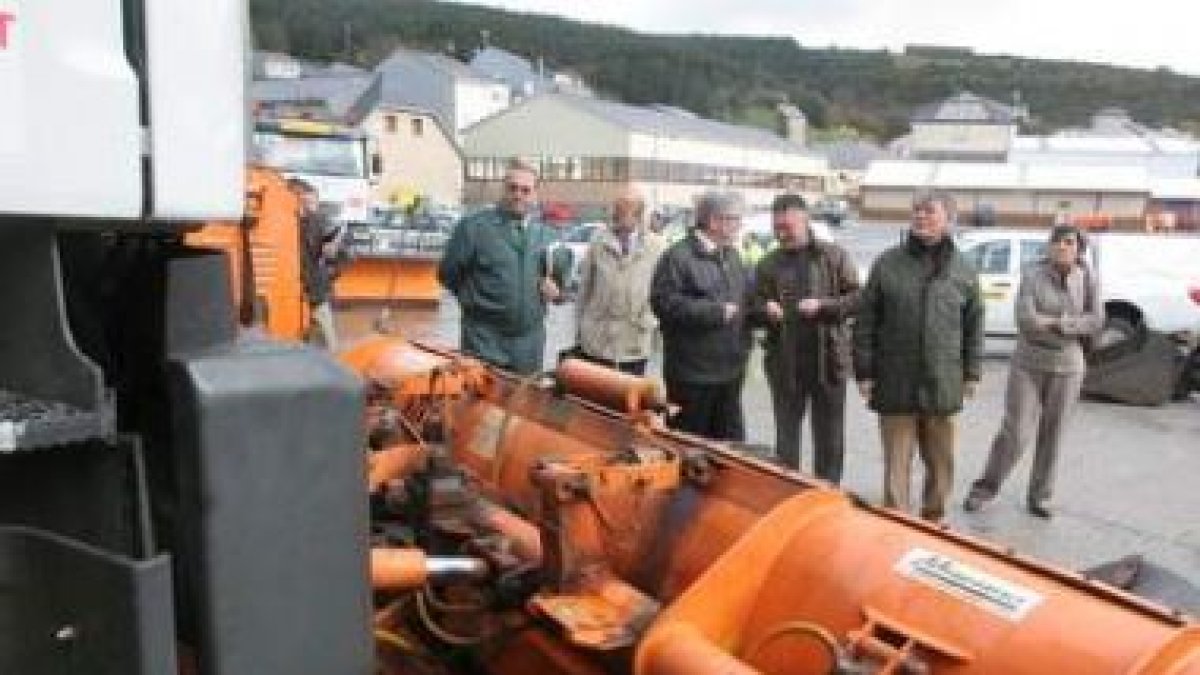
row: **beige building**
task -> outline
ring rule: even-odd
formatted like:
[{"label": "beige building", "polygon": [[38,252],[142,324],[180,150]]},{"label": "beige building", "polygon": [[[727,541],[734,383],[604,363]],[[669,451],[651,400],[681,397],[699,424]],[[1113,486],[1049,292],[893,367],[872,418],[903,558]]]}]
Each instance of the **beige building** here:
[{"label": "beige building", "polygon": [[1007,225],[1046,224],[1062,219],[1126,228],[1145,227],[1149,216],[1189,226],[1200,221],[1200,201],[1195,196],[1197,168],[1200,164],[1200,143],[1177,132],[1155,131],[1133,121],[1123,110],[1111,108],[1097,112],[1089,128],[1064,130],[1048,136],[1017,136],[1015,123],[1024,112],[968,94],[962,94],[923,108],[913,115],[913,131],[893,146],[905,160],[878,160],[871,163],[861,186],[861,210],[864,217],[887,220],[907,217],[914,195],[920,190],[939,189],[955,194],[962,222],[992,221]]},{"label": "beige building", "polygon": [[1023,111],[968,92],[962,92],[947,99],[918,108],[910,119],[911,133],[893,145],[898,155],[907,158],[931,161],[1005,161],[1018,130],[1018,123],[1023,117]]},{"label": "beige building", "polygon": [[437,115],[429,111],[382,103],[371,109],[357,125],[372,139],[374,153],[379,157],[374,168],[378,170],[375,198],[380,202],[407,206],[416,196],[435,204],[461,205],[463,190],[463,157],[460,149]]},{"label": "beige building", "polygon": [[482,203],[497,199],[505,166],[515,156],[538,164],[542,177],[541,196],[545,202],[563,202],[579,208],[605,207],[629,184],[642,188],[653,208],[668,206],[690,207],[701,192],[716,188],[739,191],[751,206],[764,207],[781,191],[797,191],[815,197],[823,192],[828,162],[796,143],[763,130],[713,122],[682,110],[663,107],[639,107],[561,93],[537,95],[464,131],[464,148],[467,159],[465,202]]},{"label": "beige building", "polygon": [[454,135],[435,111],[413,105],[402,97],[403,91],[389,86],[383,74],[370,75],[352,71],[347,74],[328,74],[327,69],[321,76],[257,80],[252,83],[252,98],[259,105],[289,105],[318,119],[333,120],[361,130],[367,137],[375,186],[374,199],[380,203],[407,204],[419,196],[435,204],[461,205],[463,189],[463,155]]}]

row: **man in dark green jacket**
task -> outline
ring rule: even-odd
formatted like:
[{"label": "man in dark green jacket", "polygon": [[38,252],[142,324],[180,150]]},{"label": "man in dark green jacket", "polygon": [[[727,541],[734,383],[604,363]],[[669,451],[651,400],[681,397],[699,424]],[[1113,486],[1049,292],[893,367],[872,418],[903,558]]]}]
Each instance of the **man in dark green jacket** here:
[{"label": "man in dark green jacket", "polygon": [[848,253],[835,243],[816,240],[811,233],[805,201],[796,194],[784,194],[772,203],[772,223],[778,246],[765,255],[756,268],[750,313],[754,323],[767,327],[764,366],[771,392],[776,432],[776,456],[793,470],[800,470],[801,426],[810,403],[814,452],[813,473],[837,485],[841,480],[844,450],[844,421],[846,382],[850,372],[850,330],[848,320],[857,307],[860,284],[857,271]]},{"label": "man in dark green jacket", "polygon": [[532,374],[541,370],[543,362],[546,302],[559,301],[570,258],[569,250],[552,246],[558,238],[548,226],[532,217],[536,201],[537,175],[531,165],[514,162],[506,173],[501,201],[496,206],[463,218],[454,229],[441,260],[438,273],[440,282],[456,296],[461,309],[461,350],[497,366],[522,374]]},{"label": "man in dark green jacket", "polygon": [[885,506],[908,509],[911,463],[915,445],[927,470],[920,514],[929,520],[941,520],[952,484],[956,438],[956,418],[965,398],[971,398],[982,373],[983,305],[977,273],[956,248],[949,232],[955,204],[949,195],[936,192],[921,195],[914,204],[912,224],[906,242],[884,252],[874,263],[861,299],[854,332],[855,370],[861,393],[879,415],[885,456]]}]

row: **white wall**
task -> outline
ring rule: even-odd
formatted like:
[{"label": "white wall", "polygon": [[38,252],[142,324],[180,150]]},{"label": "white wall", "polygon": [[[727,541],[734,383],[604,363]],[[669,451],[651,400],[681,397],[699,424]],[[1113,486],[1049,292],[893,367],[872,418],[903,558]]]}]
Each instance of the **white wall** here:
[{"label": "white wall", "polygon": [[1200,166],[1200,154],[1194,153],[1116,152],[1111,153],[1034,150],[1023,149],[1012,151],[1009,161],[1031,164],[1069,167],[1084,166],[1137,166],[1144,167],[1150,176],[1160,178],[1190,178],[1195,177]]},{"label": "white wall", "polygon": [[710,141],[675,138],[666,134],[658,135],[635,133],[630,136],[630,156],[635,158],[703,164],[776,172],[810,175],[819,175],[828,171],[828,161],[822,157],[811,156],[788,150],[782,138],[779,151],[734,145],[719,144]]},{"label": "white wall", "polygon": [[468,127],[509,107],[511,103],[511,92],[507,85],[470,80],[459,80],[454,86],[454,116],[455,132],[460,133]]},{"label": "white wall", "polygon": [[975,124],[914,124],[910,135],[911,151],[917,154],[928,153],[961,154],[1005,154],[1008,150],[1013,136],[1012,127],[1007,125]]}]

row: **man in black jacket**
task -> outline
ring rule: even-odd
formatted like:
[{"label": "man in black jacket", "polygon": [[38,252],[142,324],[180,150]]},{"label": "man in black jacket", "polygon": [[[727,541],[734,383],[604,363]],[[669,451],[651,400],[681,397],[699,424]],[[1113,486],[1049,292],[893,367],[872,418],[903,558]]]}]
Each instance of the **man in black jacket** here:
[{"label": "man in black jacket", "polygon": [[748,276],[734,245],[744,207],[740,197],[732,193],[706,193],[697,203],[697,224],[689,236],[673,245],[660,259],[651,282],[651,306],[660,323],[664,349],[664,378],[670,400],[682,408],[671,424],[678,429],[715,439],[744,441],[745,433],[740,401],[741,389],[750,342],[745,316]]},{"label": "man in black jacket", "polygon": [[800,470],[801,426],[810,401],[812,408],[811,422],[814,450],[813,473],[836,484],[841,480],[844,450],[844,423],[846,380],[850,371],[850,331],[848,319],[856,308],[860,288],[857,271],[848,253],[837,244],[813,239],[804,200],[799,195],[787,194],[777,197],[772,205],[773,230],[779,245],[757,264],[751,313],[756,324],[766,325],[767,335],[764,369],[771,391],[776,431],[776,456],[793,470]]}]

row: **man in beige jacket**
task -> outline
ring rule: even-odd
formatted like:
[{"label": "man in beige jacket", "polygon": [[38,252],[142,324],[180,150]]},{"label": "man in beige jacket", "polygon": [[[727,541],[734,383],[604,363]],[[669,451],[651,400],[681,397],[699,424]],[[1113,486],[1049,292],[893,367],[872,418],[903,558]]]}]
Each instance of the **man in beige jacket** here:
[{"label": "man in beige jacket", "polygon": [[657,322],[649,303],[649,290],[655,267],[666,246],[665,240],[644,225],[645,199],[641,193],[631,187],[614,201],[610,226],[599,230],[592,240],[581,264],[579,289],[577,301],[579,347],[587,359],[633,374],[643,375],[652,349]]}]

